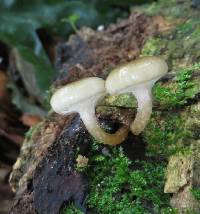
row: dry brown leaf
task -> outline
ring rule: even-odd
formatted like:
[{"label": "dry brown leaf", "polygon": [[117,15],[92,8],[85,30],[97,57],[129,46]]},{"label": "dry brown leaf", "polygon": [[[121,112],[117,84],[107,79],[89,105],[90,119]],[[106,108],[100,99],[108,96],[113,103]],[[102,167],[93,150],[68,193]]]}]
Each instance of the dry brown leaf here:
[{"label": "dry brown leaf", "polygon": [[41,123],[42,118],[37,115],[33,115],[25,113],[24,113],[20,119],[24,125],[26,125],[30,127],[31,126],[33,126],[39,123],[40,121]]},{"label": "dry brown leaf", "polygon": [[6,75],[3,71],[0,70],[0,98],[7,96],[6,95],[6,90],[8,79]]}]

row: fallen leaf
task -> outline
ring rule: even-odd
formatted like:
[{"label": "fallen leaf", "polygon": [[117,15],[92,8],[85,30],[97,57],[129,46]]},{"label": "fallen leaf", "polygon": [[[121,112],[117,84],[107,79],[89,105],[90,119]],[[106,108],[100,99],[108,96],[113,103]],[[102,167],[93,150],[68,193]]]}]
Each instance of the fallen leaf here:
[{"label": "fallen leaf", "polygon": [[5,97],[7,93],[6,90],[8,79],[6,75],[3,71],[0,70],[0,98],[1,98]]},{"label": "fallen leaf", "polygon": [[24,125],[26,125],[30,127],[31,126],[33,126],[39,123],[40,121],[41,123],[42,118],[40,116],[36,115],[35,115],[24,113],[20,119]]}]

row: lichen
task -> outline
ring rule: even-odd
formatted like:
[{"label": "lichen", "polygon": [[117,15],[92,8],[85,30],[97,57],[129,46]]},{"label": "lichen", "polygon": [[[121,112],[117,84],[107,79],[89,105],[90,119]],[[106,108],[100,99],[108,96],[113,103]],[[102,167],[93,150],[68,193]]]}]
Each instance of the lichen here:
[{"label": "lichen", "polygon": [[142,55],[161,55],[168,60],[172,69],[187,66],[192,64],[199,59],[200,55],[199,51],[200,45],[200,39],[199,35],[200,31],[200,23],[199,14],[198,10],[191,10],[191,1],[185,1],[178,5],[176,0],[172,0],[166,1],[161,0],[157,3],[152,4],[152,6],[144,7],[140,8],[143,12],[149,15],[155,15],[162,16],[166,19],[171,20],[174,26],[170,33],[161,33],[146,41],[144,46],[141,51]]},{"label": "lichen", "polygon": [[78,155],[76,159],[76,170],[80,172],[82,172],[86,170],[88,166],[88,161],[90,160],[86,157],[79,154]]},{"label": "lichen", "polygon": [[171,156],[169,160],[168,167],[167,166],[166,176],[167,180],[166,180],[164,192],[167,193],[176,193],[182,188],[188,184],[189,176],[187,175],[191,172],[192,158],[190,153],[189,152],[187,156],[185,155],[179,154],[175,153],[177,154]]}]

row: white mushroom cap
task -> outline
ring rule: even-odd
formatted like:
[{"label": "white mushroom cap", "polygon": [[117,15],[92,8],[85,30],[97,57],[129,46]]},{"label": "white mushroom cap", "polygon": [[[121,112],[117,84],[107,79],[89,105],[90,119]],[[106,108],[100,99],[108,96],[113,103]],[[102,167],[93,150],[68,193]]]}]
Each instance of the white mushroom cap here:
[{"label": "white mushroom cap", "polygon": [[60,114],[65,114],[76,110],[73,108],[79,105],[79,104],[96,95],[99,94],[105,93],[105,82],[103,79],[96,77],[91,77],[89,78],[83,79],[79,81],[73,82],[57,90],[53,95],[51,99],[50,103],[54,111]]},{"label": "white mushroom cap", "polygon": [[143,57],[136,60],[120,66],[113,70],[108,77],[106,81],[105,86],[107,90],[110,94],[114,94],[118,92],[123,92],[127,88],[131,86],[147,82],[153,80],[157,80],[162,76],[167,73],[168,67],[165,61],[159,57],[149,56],[145,57]]}]

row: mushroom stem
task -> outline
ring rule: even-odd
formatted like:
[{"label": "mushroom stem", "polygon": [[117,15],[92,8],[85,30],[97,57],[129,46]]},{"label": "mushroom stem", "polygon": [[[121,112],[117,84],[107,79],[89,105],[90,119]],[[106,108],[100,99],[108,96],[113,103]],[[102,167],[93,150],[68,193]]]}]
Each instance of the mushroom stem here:
[{"label": "mushroom stem", "polygon": [[152,108],[151,91],[147,89],[143,91],[136,90],[136,91],[134,94],[137,100],[138,104],[137,111],[135,119],[131,124],[130,126],[132,133],[136,134],[134,135],[139,135],[144,129],[147,124],[147,123],[150,118],[152,112]]},{"label": "mushroom stem", "polygon": [[96,139],[100,141],[105,144],[111,145],[115,145],[119,144],[123,141],[124,141],[127,136],[129,130],[128,128],[124,126],[119,129],[116,133],[112,134],[107,133],[100,127],[98,122],[96,118],[95,112],[95,108],[97,101],[98,100],[103,96],[101,95],[99,96],[95,96],[86,101],[87,103],[82,104],[79,106],[81,110],[78,111],[80,114],[82,120],[90,134]]},{"label": "mushroom stem", "polygon": [[132,92],[136,98],[137,100],[138,108],[137,106],[137,111],[135,119],[131,124],[130,127],[133,134],[138,135],[143,131],[149,120],[152,112],[152,97],[151,90],[153,85],[155,81],[150,81],[152,82],[148,83],[145,84],[132,87]]}]

